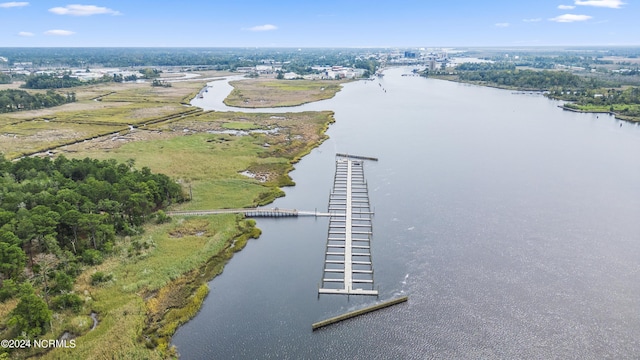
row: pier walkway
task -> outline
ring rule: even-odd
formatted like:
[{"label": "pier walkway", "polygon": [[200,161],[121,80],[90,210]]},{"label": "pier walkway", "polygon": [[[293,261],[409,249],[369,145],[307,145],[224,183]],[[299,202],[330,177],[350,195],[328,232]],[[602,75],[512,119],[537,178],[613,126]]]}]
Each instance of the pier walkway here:
[{"label": "pier walkway", "polygon": [[318,294],[378,295],[378,291],[374,289],[373,280],[373,268],[370,247],[372,232],[372,212],[370,207],[367,184],[364,177],[363,160],[355,160],[353,156],[337,159],[333,190],[330,195],[329,204],[329,212],[330,216],[322,282],[318,290]]},{"label": "pier walkway", "polygon": [[228,214],[232,213],[237,214],[243,214],[248,217],[293,217],[304,216],[327,217],[331,216],[331,214],[322,212],[312,211],[306,211],[294,209],[266,208],[240,208],[238,209],[226,209],[204,210],[195,210],[173,211],[167,212],[167,215],[172,216],[195,216],[199,215],[201,216],[217,214]]}]

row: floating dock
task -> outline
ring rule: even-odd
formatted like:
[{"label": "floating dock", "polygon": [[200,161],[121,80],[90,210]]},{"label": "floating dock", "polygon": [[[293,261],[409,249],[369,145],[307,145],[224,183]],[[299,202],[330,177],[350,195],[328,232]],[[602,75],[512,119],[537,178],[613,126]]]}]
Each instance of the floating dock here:
[{"label": "floating dock", "polygon": [[373,268],[371,256],[372,217],[373,213],[370,208],[367,184],[364,177],[363,160],[346,159],[336,159],[336,167],[333,189],[330,195],[328,212],[330,215],[323,275],[318,294],[370,295],[378,296],[378,291],[374,288],[373,279]]},{"label": "floating dock", "polygon": [[323,327],[355,317],[371,312],[378,310],[401,303],[408,301],[408,296],[405,296],[398,298],[370,306],[366,307],[362,309],[350,312],[334,317],[318,322],[312,324],[312,330],[316,330]]}]

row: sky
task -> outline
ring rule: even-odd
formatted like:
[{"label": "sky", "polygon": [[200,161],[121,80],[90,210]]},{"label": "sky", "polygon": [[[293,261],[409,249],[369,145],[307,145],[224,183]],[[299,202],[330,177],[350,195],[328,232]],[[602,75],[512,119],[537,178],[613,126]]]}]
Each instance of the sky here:
[{"label": "sky", "polygon": [[132,0],[122,1],[80,0],[69,3],[63,0],[7,1],[0,0],[0,47],[331,47],[438,47],[517,46],[640,46],[640,0],[396,0],[392,1],[334,0],[313,1],[219,0],[154,0]]}]

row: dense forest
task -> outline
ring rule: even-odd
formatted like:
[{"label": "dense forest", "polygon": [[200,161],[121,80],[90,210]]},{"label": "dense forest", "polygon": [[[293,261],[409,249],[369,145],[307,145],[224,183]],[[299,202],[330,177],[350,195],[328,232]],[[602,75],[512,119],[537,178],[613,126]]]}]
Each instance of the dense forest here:
[{"label": "dense forest", "polygon": [[471,57],[476,57],[497,62],[504,62],[506,58],[517,66],[524,66],[542,69],[552,69],[557,65],[572,66],[589,68],[595,65],[604,65],[614,63],[610,60],[605,59],[605,57],[617,56],[628,58],[639,58],[640,52],[637,47],[626,47],[582,47],[578,48],[566,47],[551,47],[511,48],[497,48],[471,49],[466,54]]},{"label": "dense forest", "polygon": [[504,70],[515,71],[517,66],[512,63],[500,62],[491,62],[481,63],[470,62],[466,63],[463,63],[456,66],[456,71],[489,71]]},{"label": "dense forest", "polygon": [[[564,48],[551,47],[547,48],[512,48],[474,49],[467,52],[464,56],[480,58],[498,64],[509,64],[514,67],[544,70],[554,70],[563,69],[571,71],[583,77],[594,78],[601,82],[607,87],[615,87],[623,85],[640,86],[640,64],[636,61],[640,56],[640,50],[636,48],[612,47],[606,48],[596,47]],[[464,70],[473,70],[469,68]]]},{"label": "dense forest", "polygon": [[[81,272],[83,266],[100,264],[112,251],[118,235],[132,235],[140,232],[142,223],[151,219],[161,222],[168,220],[161,209],[172,203],[184,200],[182,187],[163,174],[154,174],[147,168],[135,169],[133,161],[118,163],[114,160],[100,161],[87,158],[83,160],[70,160],[61,156],[54,160],[46,158],[25,158],[13,163],[0,156],[0,302],[14,297],[20,300],[10,316],[4,338],[34,337],[45,332],[54,311],[63,310],[78,311],[84,301],[73,291],[74,278]],[[109,280],[109,276],[98,272],[90,279],[95,283]],[[128,256],[135,254],[138,249],[133,243]]]},{"label": "dense forest", "polygon": [[596,80],[584,78],[565,71],[551,71],[545,70],[541,71],[529,70],[515,70],[511,71],[497,70],[489,70],[485,71],[478,71],[458,72],[459,80],[474,82],[488,83],[500,86],[531,90],[547,90],[553,87],[560,86],[578,88],[595,88],[600,85]]},{"label": "dense forest", "polygon": [[[592,77],[579,76],[567,71],[535,70],[525,69],[518,69],[513,63],[503,62],[489,62],[485,63],[465,63],[456,65],[454,79],[459,81],[468,82],[505,88],[525,90],[549,90],[553,88],[592,89],[605,86],[605,82]],[[448,73],[436,70],[435,75],[449,75]],[[432,76],[427,69],[421,74],[424,76]]]},{"label": "dense forest", "polygon": [[9,89],[7,90],[0,90],[0,113],[4,113],[25,110],[31,110],[62,105],[62,104],[76,101],[75,93],[69,92],[64,95],[57,93],[53,90],[49,90],[45,93],[39,93],[31,94],[23,90]]},{"label": "dense forest", "polygon": [[291,71],[302,75],[313,72],[310,66],[321,65],[334,65],[367,69],[373,73],[378,65],[377,61],[363,55],[363,49],[317,49],[309,48],[296,50],[273,48],[57,48],[0,48],[0,54],[10,59],[11,64],[29,62],[35,67],[42,68],[75,68],[84,68],[90,66],[119,67],[119,68],[165,66],[200,66],[216,70],[234,70],[239,67],[252,66],[263,64],[280,63],[286,72]]}]

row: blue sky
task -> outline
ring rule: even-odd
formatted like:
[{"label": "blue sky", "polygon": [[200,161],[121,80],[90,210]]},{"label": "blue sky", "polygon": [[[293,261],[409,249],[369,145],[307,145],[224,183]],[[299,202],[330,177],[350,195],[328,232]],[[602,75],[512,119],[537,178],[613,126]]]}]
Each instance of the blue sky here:
[{"label": "blue sky", "polygon": [[11,1],[0,0],[0,47],[72,46],[223,47],[426,47],[449,46],[535,46],[640,45],[640,0],[438,0],[434,1],[400,0],[382,2],[354,0],[310,2],[301,0],[291,1],[229,0],[151,1],[147,0],[107,1],[81,0],[69,2],[55,0]]}]

